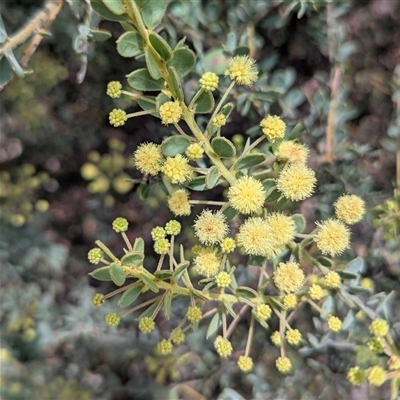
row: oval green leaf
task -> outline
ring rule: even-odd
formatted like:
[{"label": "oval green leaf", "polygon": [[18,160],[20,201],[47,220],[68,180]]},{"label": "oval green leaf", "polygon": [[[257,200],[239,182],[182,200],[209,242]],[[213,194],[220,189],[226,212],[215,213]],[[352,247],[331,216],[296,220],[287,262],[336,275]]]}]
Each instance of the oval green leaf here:
[{"label": "oval green leaf", "polygon": [[246,169],[254,166],[260,164],[265,161],[266,158],[264,154],[260,153],[256,153],[254,154],[248,154],[241,157],[235,162],[234,167],[237,170]]},{"label": "oval green leaf", "polygon": [[306,225],[306,221],[303,215],[301,214],[295,214],[291,216],[291,218],[294,222],[296,227],[296,232],[299,233],[303,233],[305,229]]},{"label": "oval green leaf", "polygon": [[156,51],[160,56],[163,59],[167,62],[168,61],[172,58],[172,50],[168,43],[164,40],[161,36],[154,32],[149,33],[149,40],[152,45]]},{"label": "oval green leaf", "polygon": [[144,246],[144,241],[141,237],[137,237],[139,238],[136,238],[133,246],[133,250],[136,252],[139,252],[144,253],[145,245]]},{"label": "oval green leaf", "polygon": [[170,79],[170,80],[172,87],[169,88],[171,91],[175,99],[184,100],[184,96],[182,87],[179,75],[177,74],[176,70],[173,66],[169,66],[168,68]]},{"label": "oval green leaf", "polygon": [[125,283],[126,277],[126,276],[122,268],[119,264],[115,263],[112,263],[110,266],[110,275],[112,280],[117,286],[121,286]]},{"label": "oval green leaf", "polygon": [[121,262],[123,265],[130,266],[140,266],[143,264],[144,256],[143,252],[132,252],[125,255],[121,258]]},{"label": "oval green leaf", "polygon": [[175,67],[176,71],[180,78],[181,78],[189,74],[194,67],[196,63],[196,56],[194,52],[186,47],[181,47],[174,50],[172,58],[167,65]]},{"label": "oval green leaf", "polygon": [[203,191],[207,189],[206,184],[206,177],[204,176],[199,176],[194,178],[185,186],[195,191]]},{"label": "oval green leaf", "polygon": [[127,16],[126,14],[118,15],[112,12],[109,8],[105,6],[101,0],[92,0],[90,1],[92,9],[102,17],[108,20],[113,21],[123,21],[125,20]]},{"label": "oval green leaf", "polygon": [[90,29],[90,40],[100,42],[106,41],[108,39],[112,36],[111,32],[107,30]]},{"label": "oval green leaf", "polygon": [[134,57],[142,53],[143,53],[143,42],[138,32],[134,31],[129,31],[124,33],[120,36],[116,42],[117,44],[117,50],[120,55],[127,58]]},{"label": "oval green leaf", "polygon": [[226,217],[226,222],[228,222],[232,220],[238,213],[238,211],[233,208],[229,206],[223,212],[223,213]]},{"label": "oval green leaf", "polygon": [[236,295],[247,299],[256,298],[258,295],[257,291],[249,287],[247,287],[241,286],[236,289]]},{"label": "oval green leaf", "polygon": [[136,90],[145,91],[160,91],[163,87],[163,79],[155,80],[153,79],[149,72],[146,68],[142,68],[134,71],[127,75],[127,80],[130,86]]},{"label": "oval green leaf", "polygon": [[103,281],[111,281],[112,279],[110,273],[110,268],[109,266],[105,266],[96,269],[90,273],[89,274],[89,275],[98,280]]},{"label": "oval green leaf", "polygon": [[210,113],[214,107],[215,103],[214,98],[211,92],[205,91],[203,91],[199,97],[198,97],[193,106],[195,113],[199,114],[203,114]]},{"label": "oval green leaf", "polygon": [[185,270],[189,267],[190,263],[189,261],[184,261],[178,265],[174,271],[174,273],[172,279],[176,281],[178,281],[182,275]]},{"label": "oval green leaf", "polygon": [[161,78],[161,75],[158,64],[155,58],[150,49],[146,46],[144,49],[145,58],[147,67],[149,72],[153,79],[157,79],[156,80]]},{"label": "oval green leaf", "polygon": [[220,176],[218,169],[216,166],[213,166],[209,168],[209,169],[206,176],[206,185],[208,189],[211,189],[216,186]]},{"label": "oval green leaf", "polygon": [[173,274],[173,271],[167,270],[159,270],[154,272],[154,276],[159,280],[167,280],[171,278]]},{"label": "oval green leaf", "polygon": [[161,147],[162,151],[165,156],[169,156],[172,157],[178,154],[184,153],[190,144],[191,143],[189,139],[183,136],[178,135],[174,135],[174,136],[169,137],[162,142]]},{"label": "oval green leaf", "polygon": [[213,317],[211,320],[209,325],[207,329],[206,335],[206,339],[207,339],[216,333],[222,324],[222,318],[221,313],[219,310]]},{"label": "oval green leaf", "polygon": [[139,285],[137,285],[126,290],[121,297],[118,302],[119,307],[126,307],[133,303],[139,296],[141,292],[142,288],[142,286],[138,284]]},{"label": "oval green leaf", "polygon": [[232,142],[231,142],[225,138],[221,137],[217,137],[212,140],[211,145],[213,149],[218,156],[222,158],[230,158],[234,157],[236,153],[236,149]]},{"label": "oval green leaf", "polygon": [[148,4],[143,7],[141,12],[144,23],[150,30],[154,30],[160,23],[166,11],[167,1],[165,0],[151,0]]},{"label": "oval green leaf", "polygon": [[149,289],[155,293],[158,293],[159,291],[159,289],[156,283],[155,283],[149,278],[143,274],[142,275],[141,273],[140,278],[143,282]]},{"label": "oval green leaf", "polygon": [[121,15],[124,14],[125,10],[123,5],[122,0],[102,0],[102,1],[107,8],[113,13],[117,15]]},{"label": "oval green leaf", "polygon": [[304,124],[300,122],[293,127],[292,131],[288,134],[287,135],[287,139],[289,140],[293,140],[297,138],[305,129]]}]

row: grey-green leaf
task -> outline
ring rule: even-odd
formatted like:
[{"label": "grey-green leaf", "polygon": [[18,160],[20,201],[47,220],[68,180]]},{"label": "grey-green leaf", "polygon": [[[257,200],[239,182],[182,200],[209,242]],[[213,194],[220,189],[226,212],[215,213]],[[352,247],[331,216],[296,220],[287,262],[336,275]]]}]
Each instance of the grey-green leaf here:
[{"label": "grey-green leaf", "polygon": [[143,53],[143,41],[141,37],[138,32],[134,31],[129,31],[124,33],[120,36],[116,42],[117,44],[117,50],[120,55],[127,58],[134,57],[142,53]]},{"label": "grey-green leaf", "polygon": [[150,30],[154,30],[160,23],[166,11],[167,1],[165,0],[151,0],[147,5],[142,8],[142,14],[143,20],[145,24]]},{"label": "grey-green leaf", "polygon": [[126,290],[121,297],[118,302],[119,307],[126,307],[133,303],[139,296],[143,287],[139,284]]},{"label": "grey-green leaf", "polygon": [[172,59],[168,63],[169,66],[173,66],[176,70],[180,78],[181,78],[189,74],[194,67],[196,63],[196,56],[194,52],[186,47],[181,47],[174,50]]},{"label": "grey-green leaf", "polygon": [[125,255],[121,258],[121,262],[123,265],[130,266],[140,266],[143,264],[144,256],[143,252],[138,251],[140,252],[134,251],[136,252],[131,252]]},{"label": "grey-green leaf", "polygon": [[115,263],[112,263],[110,266],[110,275],[112,280],[117,286],[121,286],[125,283],[126,277],[126,276],[122,268],[119,264]]},{"label": "grey-green leaf", "polygon": [[103,281],[111,281],[112,279],[110,273],[110,268],[109,266],[105,266],[96,269],[90,273],[89,274],[89,275],[98,280]]},{"label": "grey-green leaf", "polygon": [[172,157],[178,154],[184,153],[189,145],[191,143],[189,139],[183,136],[178,135],[174,135],[169,137],[162,142],[161,147],[162,151],[165,156],[169,156]]},{"label": "grey-green leaf", "polygon": [[206,185],[208,189],[215,187],[219,179],[220,175],[217,167],[215,166],[213,166],[209,168],[209,169],[206,176]]},{"label": "grey-green leaf", "polygon": [[140,278],[147,287],[149,287],[150,290],[156,293],[160,292],[159,291],[159,289],[156,283],[155,283],[149,278],[143,274],[142,275],[141,273]]},{"label": "grey-green leaf", "polygon": [[154,32],[149,33],[149,40],[152,45],[161,58],[166,61],[166,62],[170,60],[172,56],[172,50],[168,43],[164,40],[161,36]]},{"label": "grey-green leaf", "polygon": [[297,233],[303,233],[306,226],[306,221],[303,215],[301,214],[295,214],[291,216],[291,217],[295,224]]},{"label": "grey-green leaf", "polygon": [[211,92],[205,91],[203,91],[200,96],[199,96],[195,102],[193,107],[195,111],[195,113],[206,114],[206,113],[210,113],[214,107],[215,103],[214,98]]},{"label": "grey-green leaf", "polygon": [[221,137],[216,137],[212,140],[211,145],[213,149],[218,156],[222,158],[230,158],[234,157],[236,153],[236,149],[232,142],[231,142],[225,138]]},{"label": "grey-green leaf", "polygon": [[163,87],[163,79],[154,80],[146,68],[142,68],[134,71],[127,76],[127,80],[130,86],[136,90],[145,91],[160,91]]},{"label": "grey-green leaf", "polygon": [[220,311],[218,311],[213,317],[210,322],[209,326],[208,326],[206,334],[206,339],[207,339],[216,333],[222,324],[222,317]]},{"label": "grey-green leaf", "polygon": [[237,171],[241,170],[242,169],[249,168],[255,166],[264,162],[266,158],[264,154],[260,153],[251,153],[253,154],[248,154],[241,157],[235,162],[234,167]]}]

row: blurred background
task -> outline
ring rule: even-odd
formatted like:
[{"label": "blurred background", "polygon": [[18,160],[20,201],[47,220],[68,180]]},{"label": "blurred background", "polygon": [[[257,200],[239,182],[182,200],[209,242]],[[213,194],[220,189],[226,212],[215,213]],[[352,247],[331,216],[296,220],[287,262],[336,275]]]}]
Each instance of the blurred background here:
[{"label": "blurred background", "polygon": [[[126,317],[116,331],[105,326],[103,316],[118,307],[112,303],[96,310],[90,301],[95,292],[111,292],[113,284],[92,280],[87,274],[93,269],[87,260],[87,253],[99,238],[113,249],[122,249],[121,238],[111,230],[111,222],[120,215],[130,221],[129,237],[144,237],[149,268],[155,263],[149,231],[156,225],[162,225],[173,216],[163,204],[166,195],[153,187],[144,202],[137,193],[139,173],[133,169],[131,160],[134,149],[145,140],[159,143],[170,131],[149,115],[131,120],[118,130],[108,124],[108,114],[113,108],[138,109],[129,99],[112,100],[105,93],[108,81],[119,80],[125,85],[125,75],[142,64],[132,58],[122,58],[116,51],[115,41],[124,31],[118,23],[100,20],[99,27],[111,31],[112,37],[107,41],[86,43],[81,31],[85,23],[84,2],[69,1],[62,9],[28,65],[32,72],[23,79],[13,78],[0,93],[0,247],[1,281],[0,326],[1,398],[50,400],[209,399],[385,399],[388,387],[378,392],[351,388],[345,379],[350,354],[327,348],[306,358],[294,353],[296,372],[285,378],[279,377],[273,366],[276,355],[267,333],[261,329],[255,334],[255,372],[247,376],[239,374],[234,361],[220,362],[202,329],[189,335],[186,342],[171,356],[159,358],[152,349],[168,326],[160,315],[155,333],[145,338],[139,334],[135,323]],[[368,204],[368,215],[353,230],[353,248],[344,258],[365,257],[364,276],[374,279],[374,292],[398,289],[400,273],[399,216],[392,190],[396,187],[396,155],[400,141],[400,2],[385,0],[314,1],[292,0],[170,1],[162,29],[174,44],[185,35],[187,44],[196,51],[200,61],[184,88],[190,93],[203,71],[224,72],[223,57],[246,45],[260,67],[260,79],[252,93],[239,89],[234,92],[236,107],[224,131],[240,149],[247,135],[254,136],[260,119],[268,113],[280,114],[290,125],[302,120],[307,128],[301,139],[311,150],[310,166],[317,171],[319,185],[315,196],[298,206],[310,222],[330,217],[334,200],[346,191],[362,196]],[[3,2],[0,11],[9,36],[18,30],[45,3],[41,1]],[[233,339],[240,343],[246,339],[246,320],[236,330]],[[334,137],[332,152],[326,145]],[[332,129],[327,127],[327,120],[333,121]],[[189,235],[183,240],[193,245]]]}]

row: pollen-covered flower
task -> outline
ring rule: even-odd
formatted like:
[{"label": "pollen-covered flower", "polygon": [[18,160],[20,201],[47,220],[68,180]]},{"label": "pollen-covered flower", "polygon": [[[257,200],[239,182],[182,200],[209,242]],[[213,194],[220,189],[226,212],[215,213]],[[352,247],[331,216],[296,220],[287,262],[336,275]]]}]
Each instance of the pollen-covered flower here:
[{"label": "pollen-covered flower", "polygon": [[178,344],[183,343],[185,339],[185,335],[182,329],[177,329],[173,331],[171,335],[171,339],[174,344]]},{"label": "pollen-covered flower", "polygon": [[234,251],[236,247],[236,243],[234,239],[232,238],[226,237],[228,238],[223,239],[221,243],[220,244],[222,252],[227,254],[232,252]]},{"label": "pollen-covered flower", "polygon": [[181,231],[181,225],[178,221],[174,220],[171,220],[167,222],[165,226],[165,230],[168,235],[172,235],[174,236],[178,235]]},{"label": "pollen-covered flower", "polygon": [[144,317],[139,320],[139,322],[138,327],[141,332],[145,334],[151,333],[154,329],[155,327],[155,323],[153,319],[149,317]]},{"label": "pollen-covered flower", "polygon": [[164,255],[168,253],[170,248],[170,244],[169,240],[164,238],[165,239],[157,239],[154,243],[154,250],[157,254],[162,255]]},{"label": "pollen-covered flower", "polygon": [[218,114],[212,119],[212,123],[219,128],[225,125],[226,123],[226,116],[223,114]]},{"label": "pollen-covered flower", "polygon": [[153,175],[157,175],[161,171],[164,158],[161,150],[161,146],[154,143],[142,143],[136,150],[133,155],[133,164],[138,170],[144,174]]},{"label": "pollen-covered flower", "polygon": [[220,212],[213,212],[207,208],[199,215],[195,221],[194,228],[196,236],[202,244],[211,245],[216,243],[221,242],[228,232],[228,227],[226,223],[226,219],[225,215]]},{"label": "pollen-covered flower", "polygon": [[161,105],[159,109],[159,113],[161,120],[162,124],[166,125],[176,123],[180,120],[182,114],[182,110],[181,107],[178,102],[170,101]]},{"label": "pollen-covered flower", "polygon": [[262,208],[265,201],[266,195],[263,185],[260,181],[250,176],[244,176],[239,179],[229,188],[228,193],[228,198],[230,203],[233,208],[243,214],[249,214],[261,211]]},{"label": "pollen-covered flower", "polygon": [[187,148],[185,152],[186,156],[191,160],[197,160],[203,157],[204,151],[203,147],[198,143],[191,143]]},{"label": "pollen-covered flower", "polygon": [[125,218],[119,217],[113,221],[112,226],[113,230],[118,233],[120,232],[124,232],[128,230],[128,222]]},{"label": "pollen-covered flower", "polygon": [[295,141],[282,141],[279,145],[275,153],[276,159],[285,161],[289,163],[301,164],[305,164],[308,158],[309,150],[305,145],[298,143],[293,142]]},{"label": "pollen-covered flower", "polygon": [[119,323],[120,322],[120,318],[117,313],[113,312],[109,312],[105,317],[105,322],[107,326],[112,327],[116,327]]},{"label": "pollen-covered flower", "polygon": [[125,111],[121,109],[114,109],[110,112],[109,117],[109,123],[115,127],[123,126],[127,120],[128,119],[127,115]]},{"label": "pollen-covered flower", "polygon": [[329,330],[333,331],[334,332],[339,332],[342,328],[342,322],[339,318],[335,316],[329,315],[327,319],[327,323]]},{"label": "pollen-covered flower", "polygon": [[218,354],[222,357],[227,357],[231,355],[233,349],[231,344],[229,340],[225,339],[221,336],[219,336],[215,339],[214,344],[215,348]]},{"label": "pollen-covered flower", "polygon": [[224,271],[221,272],[220,271],[216,277],[216,282],[218,287],[220,288],[224,288],[229,286],[231,282],[231,275],[228,273]]},{"label": "pollen-covered flower", "polygon": [[341,280],[340,276],[337,272],[333,271],[330,271],[325,275],[324,280],[324,284],[326,287],[333,288],[337,288],[340,286]]},{"label": "pollen-covered flower", "polygon": [[266,221],[269,225],[271,229],[272,234],[272,238],[274,246],[277,250],[281,248],[293,240],[295,233],[296,226],[292,218],[280,213],[274,213],[267,216]]},{"label": "pollen-covered flower", "polygon": [[378,337],[380,337],[384,336],[388,333],[389,329],[389,325],[388,325],[387,321],[386,321],[382,319],[376,319],[370,324],[369,328],[370,332],[374,335]]},{"label": "pollen-covered flower", "polygon": [[347,375],[347,378],[350,383],[355,386],[359,386],[364,382],[365,378],[365,372],[359,366],[355,366],[355,367],[350,368]]},{"label": "pollen-covered flower", "polygon": [[271,317],[272,313],[272,310],[270,306],[266,304],[260,304],[256,306],[254,310],[255,315],[262,320],[267,320]]},{"label": "pollen-covered flower", "polygon": [[289,358],[287,357],[278,357],[275,362],[277,370],[282,373],[287,373],[291,370],[292,366],[292,364]]},{"label": "pollen-covered flower", "polygon": [[255,64],[255,60],[250,57],[246,56],[236,56],[229,60],[228,59],[227,68],[223,75],[228,76],[239,85],[247,85],[249,86],[256,82],[258,78],[258,72],[257,68]]},{"label": "pollen-covered flower", "polygon": [[155,227],[151,230],[151,236],[154,242],[155,241],[161,239],[167,238],[166,237],[166,232],[164,228],[159,226]]},{"label": "pollen-covered flower", "polygon": [[200,308],[196,306],[190,306],[187,311],[186,316],[189,322],[190,321],[191,323],[195,323],[200,321],[202,317],[202,312]]},{"label": "pollen-covered flower", "polygon": [[372,337],[367,343],[368,348],[373,352],[377,354],[382,354],[384,351],[384,345],[382,339],[379,337]]},{"label": "pollen-covered flower", "polygon": [[103,258],[104,254],[102,250],[98,248],[93,248],[88,252],[88,256],[87,256],[90,263],[94,264],[98,264],[101,260]]},{"label": "pollen-covered flower", "polygon": [[344,195],[337,200],[334,204],[336,217],[340,220],[350,225],[359,222],[362,218],[365,212],[365,202],[359,196],[353,195]]},{"label": "pollen-covered flower", "polygon": [[296,292],[302,285],[304,281],[304,274],[298,263],[292,262],[283,263],[281,262],[274,272],[273,277],[274,282],[279,291],[285,293],[289,293]]},{"label": "pollen-covered flower", "polygon": [[200,86],[203,90],[212,92],[213,91],[218,87],[219,79],[217,75],[215,73],[211,72],[205,72],[201,77],[199,81],[200,85]]},{"label": "pollen-covered flower", "polygon": [[268,257],[274,254],[272,235],[271,229],[264,219],[259,217],[253,217],[247,219],[240,227],[239,231],[236,237],[238,245],[241,247],[244,254],[253,255],[264,256]]},{"label": "pollen-covered flower", "polygon": [[283,299],[283,303],[286,309],[292,309],[296,307],[297,303],[297,296],[291,293],[292,294],[287,294]]},{"label": "pollen-covered flower", "polygon": [[107,87],[106,94],[112,98],[118,98],[121,96],[122,90],[122,84],[118,81],[112,81],[108,83]]},{"label": "pollen-covered flower", "polygon": [[315,300],[319,300],[324,297],[324,292],[323,288],[319,285],[318,284],[314,284],[309,288],[309,292],[308,292],[311,299]]},{"label": "pollen-covered flower", "polygon": [[237,363],[238,366],[241,371],[247,373],[251,371],[253,367],[253,362],[251,358],[247,356],[240,356]]},{"label": "pollen-covered flower", "polygon": [[275,346],[280,347],[282,344],[282,337],[279,331],[274,331],[270,337],[271,341]]},{"label": "pollen-covered flower", "polygon": [[105,296],[104,295],[100,293],[96,293],[93,297],[92,300],[92,302],[95,307],[99,307],[104,304],[105,300]]},{"label": "pollen-covered flower", "polygon": [[195,267],[199,274],[209,278],[216,276],[220,272],[221,266],[221,260],[215,249],[209,248],[203,248],[199,253],[194,259],[194,263]]},{"label": "pollen-covered flower", "polygon": [[188,163],[188,159],[180,154],[173,157],[167,157],[163,167],[162,168],[162,172],[170,179],[173,184],[183,183],[192,176],[192,170]]},{"label": "pollen-covered flower", "polygon": [[172,213],[177,216],[185,216],[190,215],[191,210],[191,206],[189,202],[189,193],[184,189],[178,189],[169,196],[168,201],[168,206]]},{"label": "pollen-covered flower", "polygon": [[164,339],[159,342],[158,342],[156,347],[158,352],[162,355],[167,355],[171,353],[172,353],[173,346],[171,342],[165,339]]},{"label": "pollen-covered flower", "polygon": [[294,346],[298,345],[302,339],[302,336],[299,330],[297,329],[291,329],[287,331],[286,332],[286,339],[288,343]]},{"label": "pollen-covered flower", "polygon": [[282,139],[285,135],[286,125],[284,121],[278,116],[269,115],[260,122],[260,126],[264,135],[272,142],[278,139]]},{"label": "pollen-covered flower", "polygon": [[321,223],[317,224],[319,228],[317,233],[314,235],[314,240],[322,254],[326,254],[332,256],[340,255],[342,253],[349,247],[350,243],[350,232],[348,228],[341,221],[333,219],[329,219]]},{"label": "pollen-covered flower", "polygon": [[382,367],[378,366],[374,366],[370,368],[369,369],[367,373],[367,379],[370,384],[374,386],[382,386],[386,379],[386,373],[384,369]]},{"label": "pollen-covered flower", "polygon": [[298,201],[303,200],[311,196],[314,190],[314,187],[317,181],[313,170],[302,164],[288,164],[281,172],[277,180],[277,187],[284,197],[293,201]]}]

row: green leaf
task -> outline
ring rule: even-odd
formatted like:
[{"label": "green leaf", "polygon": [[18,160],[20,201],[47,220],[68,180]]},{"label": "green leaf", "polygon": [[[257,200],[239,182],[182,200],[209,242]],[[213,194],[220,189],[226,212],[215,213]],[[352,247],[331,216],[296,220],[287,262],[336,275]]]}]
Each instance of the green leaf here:
[{"label": "green leaf", "polygon": [[158,293],[159,291],[159,289],[156,283],[154,282],[149,278],[143,274],[140,274],[140,278],[143,282],[149,289],[155,293]]},{"label": "green leaf", "polygon": [[167,270],[159,270],[154,272],[154,277],[155,275],[156,279],[163,281],[161,280],[166,280],[171,279],[173,275],[173,271]]},{"label": "green leaf", "polygon": [[117,44],[117,50],[120,55],[127,58],[134,57],[142,53],[143,53],[143,41],[141,37],[138,32],[134,31],[129,31],[124,33],[120,36],[116,42]]},{"label": "green leaf", "polygon": [[171,91],[175,99],[184,100],[184,96],[182,86],[180,80],[180,78],[176,71],[176,70],[173,66],[169,66],[168,69],[172,87],[169,88]]},{"label": "green leaf", "polygon": [[122,257],[121,259],[121,263],[124,265],[129,266],[140,266],[143,264],[144,256],[143,252],[130,252]]},{"label": "green leaf", "polygon": [[138,190],[139,196],[141,200],[145,200],[148,198],[150,187],[149,189],[149,185],[143,182],[142,181],[139,185]]},{"label": "green leaf", "polygon": [[216,186],[220,176],[218,169],[216,166],[213,166],[209,168],[209,169],[206,176],[206,185],[208,189],[211,189]]},{"label": "green leaf", "polygon": [[359,275],[362,271],[363,273],[364,265],[364,261],[362,258],[358,257],[348,263],[346,267],[344,268],[343,272],[346,272],[353,273],[357,275]]},{"label": "green leaf", "polygon": [[121,0],[102,0],[103,4],[113,13],[117,15],[121,15],[124,14],[125,10],[123,4]]},{"label": "green leaf", "polygon": [[133,250],[136,252],[139,252],[144,253],[145,247],[144,241],[141,237],[137,237],[139,238],[136,238],[133,246]]},{"label": "green leaf", "polygon": [[172,57],[172,50],[168,43],[164,40],[161,36],[154,32],[149,33],[149,40],[152,45],[156,51],[165,62],[169,61]]},{"label": "green leaf", "polygon": [[213,149],[218,156],[222,158],[230,158],[234,157],[236,153],[236,149],[234,145],[230,141],[225,138],[221,137],[216,137],[212,140],[211,145]]},{"label": "green leaf", "polygon": [[118,305],[123,308],[128,306],[134,302],[139,296],[143,287],[139,284],[138,284],[126,290],[121,297],[118,302]]},{"label": "green leaf", "polygon": [[119,15],[114,13],[107,7],[104,4],[101,0],[91,0],[91,5],[92,9],[105,19],[112,21],[122,21],[126,20],[127,16],[126,14]]},{"label": "green leaf", "polygon": [[275,201],[279,199],[281,197],[281,193],[276,189],[267,197],[266,202],[270,203]]},{"label": "green leaf", "polygon": [[320,256],[322,257],[318,257],[317,260],[320,264],[326,267],[330,267],[329,268],[333,266],[333,264],[332,260],[326,257]]},{"label": "green leaf", "polygon": [[296,231],[297,233],[301,233],[304,232],[306,225],[306,221],[303,215],[301,214],[295,214],[291,216],[291,218],[294,222],[296,227]]},{"label": "green leaf", "polygon": [[90,32],[90,38],[92,41],[101,42],[108,40],[112,35],[110,31],[101,29],[91,29]]},{"label": "green leaf", "polygon": [[335,302],[334,300],[334,296],[330,295],[324,301],[321,308],[322,310],[322,314],[326,316],[326,315],[331,314],[334,310],[334,306]]},{"label": "green leaf", "polygon": [[305,129],[304,125],[303,123],[299,123],[295,125],[291,132],[287,134],[287,140],[293,140],[297,138]]},{"label": "green leaf", "polygon": [[162,300],[162,298],[156,301],[152,304],[144,311],[141,313],[137,319],[139,320],[145,317],[151,317],[154,312],[159,306],[159,305]]},{"label": "green leaf", "polygon": [[206,184],[206,177],[204,176],[199,176],[194,178],[185,186],[195,191],[203,191],[207,189]]},{"label": "green leaf", "polygon": [[276,187],[276,183],[275,179],[269,178],[262,182],[263,184],[264,190],[267,192],[274,187]]},{"label": "green leaf", "polygon": [[161,75],[158,64],[155,58],[150,49],[146,46],[144,49],[145,58],[146,62],[146,65],[151,76],[156,80],[161,78]]},{"label": "green leaf", "polygon": [[141,12],[143,19],[144,23],[150,30],[154,30],[160,23],[166,11],[167,1],[165,0],[151,0],[147,5],[143,7]]},{"label": "green leaf", "polygon": [[14,74],[8,61],[6,57],[4,57],[0,59],[0,91],[6,86],[9,81],[13,78]]},{"label": "green leaf", "polygon": [[238,213],[238,211],[233,208],[229,206],[223,212],[223,213],[226,217],[226,222],[228,222],[232,220]]},{"label": "green leaf", "polygon": [[189,267],[190,263],[189,261],[184,261],[178,265],[174,271],[174,273],[172,279],[176,281],[178,281],[182,275],[185,270]]},{"label": "green leaf", "polygon": [[112,280],[117,286],[121,286],[125,283],[126,277],[126,276],[122,268],[119,264],[115,263],[111,263],[113,264],[110,264],[110,275]]},{"label": "green leaf", "polygon": [[142,68],[134,71],[127,75],[127,80],[130,86],[135,89],[141,91],[160,91],[163,87],[163,79],[155,80],[151,77],[149,72],[146,68]]},{"label": "green leaf", "polygon": [[220,112],[222,114],[228,119],[234,107],[233,103],[227,103],[227,104],[223,106]]},{"label": "green leaf", "polygon": [[4,55],[7,59],[13,71],[18,77],[23,78],[24,78],[25,74],[25,73],[23,69],[16,58],[12,50],[7,50],[4,54]]},{"label": "green leaf", "polygon": [[215,334],[218,330],[222,324],[222,316],[220,311],[218,311],[213,317],[211,320],[209,325],[207,329],[206,335],[206,339],[207,339]]},{"label": "green leaf", "polygon": [[265,260],[265,257],[261,256],[251,256],[249,259],[249,265],[260,266],[262,266]]},{"label": "green leaf", "polygon": [[288,204],[289,200],[283,197],[281,197],[277,202],[275,206],[275,211],[281,211],[285,209],[287,204]]},{"label": "green leaf", "polygon": [[166,320],[170,320],[171,315],[171,311],[172,295],[170,292],[167,292],[164,298],[164,311]]},{"label": "green leaf", "polygon": [[249,154],[242,156],[235,162],[234,167],[237,171],[241,170],[242,169],[249,168],[259,164],[263,163],[266,159],[265,155],[261,153],[252,153],[254,154]]},{"label": "green leaf", "polygon": [[105,266],[96,269],[90,273],[89,274],[89,275],[98,280],[103,281],[111,281],[112,279],[110,273],[110,268],[109,266]]},{"label": "green leaf", "polygon": [[178,154],[184,153],[189,145],[191,143],[189,139],[183,136],[179,135],[175,135],[169,137],[162,142],[161,147],[162,151],[165,156],[169,156],[172,157]]},{"label": "green leaf", "polygon": [[195,113],[200,114],[205,114],[211,112],[214,107],[215,103],[214,98],[211,92],[205,91],[203,91],[199,97],[198,97],[193,106]]},{"label": "green leaf", "polygon": [[338,271],[338,273],[341,277],[342,279],[351,280],[355,279],[359,277],[359,274],[351,272],[343,271]]},{"label": "green leaf", "polygon": [[189,74],[194,67],[196,63],[196,56],[194,52],[186,47],[181,47],[174,50],[172,58],[167,65],[175,67],[176,71],[180,78],[181,78]]},{"label": "green leaf", "polygon": [[258,295],[257,291],[249,287],[247,287],[241,286],[236,289],[236,295],[247,299],[256,298]]},{"label": "green leaf", "polygon": [[[157,109],[156,108],[156,105],[155,100],[156,102],[156,97],[154,96],[147,96],[136,100],[141,108],[146,111],[153,110]],[[157,116],[156,112],[156,110],[154,114],[151,115]]]}]

